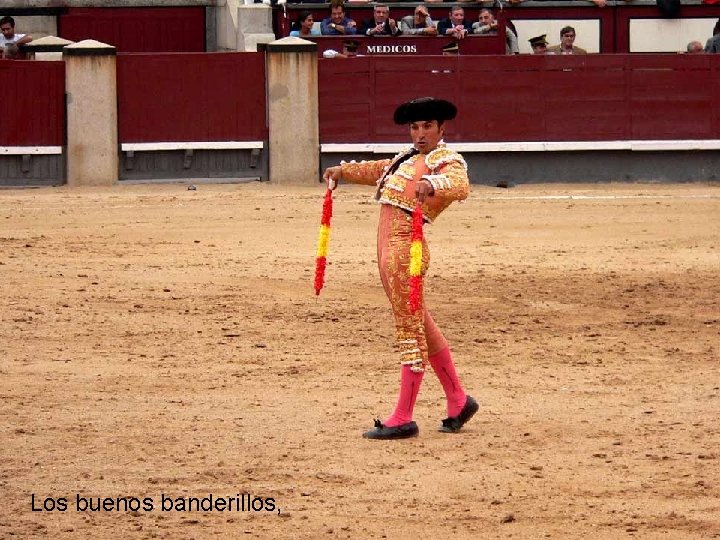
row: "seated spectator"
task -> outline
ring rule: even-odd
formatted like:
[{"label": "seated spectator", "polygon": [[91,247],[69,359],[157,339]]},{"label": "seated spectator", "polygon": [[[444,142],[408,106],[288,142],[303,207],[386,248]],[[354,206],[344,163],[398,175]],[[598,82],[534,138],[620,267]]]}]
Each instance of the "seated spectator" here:
[{"label": "seated spectator", "polygon": [[373,19],[364,21],[361,29],[361,33],[368,36],[395,36],[400,35],[401,31],[395,20],[389,17],[389,6],[382,4],[375,4],[373,11]]},{"label": "seated spectator", "polygon": [[345,16],[344,8],[342,3],[335,2],[331,4],[331,16],[323,20],[321,24],[321,31],[322,35],[354,35],[357,31],[357,26],[355,21]]},{"label": "seated spectator", "polygon": [[687,51],[686,49],[687,54],[702,54],[705,52],[702,44],[698,41],[690,41],[687,46]]},{"label": "seated spectator", "polygon": [[22,44],[30,43],[33,38],[29,35],[15,33],[15,22],[13,18],[9,16],[5,16],[0,19],[0,30],[2,34],[0,37],[0,57],[7,58],[16,58],[21,57],[18,48]]},{"label": "seated spectator", "polygon": [[292,37],[296,37],[307,38],[313,36],[317,36],[321,35],[320,30],[315,28],[313,16],[309,11],[301,11],[297,21],[294,25],[295,28],[288,34]]},{"label": "seated spectator", "polygon": [[574,46],[574,42],[576,37],[576,33],[574,28],[570,26],[565,26],[560,31],[561,44],[546,48],[548,53],[561,54],[587,54],[587,51],[579,47]]},{"label": "seated spectator", "polygon": [[720,53],[720,20],[719,18],[714,27],[713,32],[713,37],[709,38],[706,43],[704,51],[707,53]]},{"label": "seated spectator", "polygon": [[323,58],[351,58],[357,56],[357,50],[360,44],[358,40],[345,40],[343,43],[343,49],[342,53],[341,53],[333,49],[324,50],[323,54]]},{"label": "seated spectator", "polygon": [[468,33],[472,32],[472,27],[471,23],[465,20],[463,7],[455,6],[450,9],[449,17],[441,20],[437,25],[438,35],[445,36],[451,36],[458,40],[464,38]]},{"label": "seated spectator", "polygon": [[[473,23],[472,28],[473,34],[494,35],[498,34],[498,23],[491,11],[486,8],[480,11],[478,22]],[[505,28],[506,54],[518,54],[519,52],[517,37],[513,31],[507,26]]]},{"label": "seated spectator", "polygon": [[544,35],[534,37],[528,40],[533,52],[532,54],[543,55],[547,53],[547,47],[548,43],[546,39],[546,34],[542,34]]},{"label": "seated spectator", "polygon": [[430,17],[427,8],[423,5],[419,5],[415,7],[414,14],[403,17],[400,22],[401,31],[403,35],[425,35],[436,36],[438,33],[434,23]]}]

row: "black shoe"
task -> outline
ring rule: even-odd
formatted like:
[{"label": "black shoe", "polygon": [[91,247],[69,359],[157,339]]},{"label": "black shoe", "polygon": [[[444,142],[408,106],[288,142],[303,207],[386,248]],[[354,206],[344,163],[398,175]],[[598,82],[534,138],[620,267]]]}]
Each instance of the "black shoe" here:
[{"label": "black shoe", "polygon": [[419,434],[419,429],[416,422],[412,421],[408,423],[397,426],[391,427],[386,426],[376,419],[374,423],[374,429],[363,433],[363,438],[383,440],[400,439],[415,437]]},{"label": "black shoe", "polygon": [[458,416],[446,418],[447,419],[442,420],[442,424],[439,430],[440,432],[453,433],[459,431],[465,423],[470,420],[479,409],[479,405],[471,396],[467,395],[466,403]]}]

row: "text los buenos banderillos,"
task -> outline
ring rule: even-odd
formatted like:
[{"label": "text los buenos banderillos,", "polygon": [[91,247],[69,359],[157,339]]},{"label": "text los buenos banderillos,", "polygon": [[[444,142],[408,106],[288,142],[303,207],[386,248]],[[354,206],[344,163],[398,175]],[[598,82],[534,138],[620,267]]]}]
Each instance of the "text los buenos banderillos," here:
[{"label": "text los buenos banderillos,", "polygon": [[[75,510],[81,512],[87,511],[96,512],[150,512],[158,510],[165,512],[175,511],[180,512],[275,512],[280,513],[280,509],[273,497],[259,497],[244,493],[233,496],[220,497],[210,494],[204,497],[173,497],[162,494],[159,499],[151,497],[89,497],[78,494],[74,496]],[[32,512],[64,512],[68,510],[70,501],[67,497],[37,497],[32,493],[31,500]]]}]

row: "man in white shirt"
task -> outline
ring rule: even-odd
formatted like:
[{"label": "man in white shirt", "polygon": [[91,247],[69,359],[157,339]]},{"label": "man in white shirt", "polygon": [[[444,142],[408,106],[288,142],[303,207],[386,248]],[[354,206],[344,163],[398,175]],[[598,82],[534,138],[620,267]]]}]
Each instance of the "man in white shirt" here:
[{"label": "man in white shirt", "polygon": [[32,37],[25,34],[15,34],[15,22],[13,18],[9,16],[5,16],[0,19],[0,29],[1,33],[0,38],[0,53],[3,58],[13,58],[18,56],[18,46],[28,43],[32,41]]}]

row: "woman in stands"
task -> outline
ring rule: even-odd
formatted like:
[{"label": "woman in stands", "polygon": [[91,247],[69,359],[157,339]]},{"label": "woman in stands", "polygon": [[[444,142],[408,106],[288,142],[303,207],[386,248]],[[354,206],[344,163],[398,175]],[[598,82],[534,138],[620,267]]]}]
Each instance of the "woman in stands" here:
[{"label": "woman in stands", "polygon": [[309,38],[311,36],[320,36],[321,34],[320,29],[314,27],[314,22],[313,15],[308,11],[302,11],[299,16],[295,24],[294,22],[293,29],[289,35],[293,37]]}]

